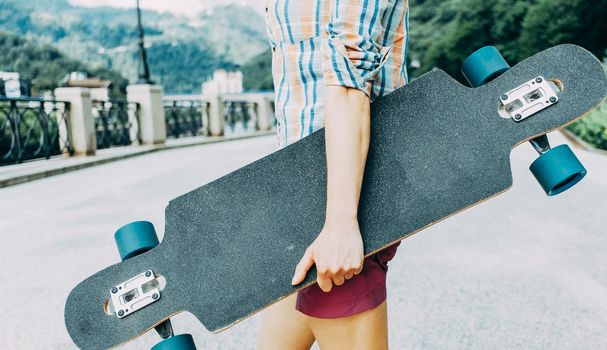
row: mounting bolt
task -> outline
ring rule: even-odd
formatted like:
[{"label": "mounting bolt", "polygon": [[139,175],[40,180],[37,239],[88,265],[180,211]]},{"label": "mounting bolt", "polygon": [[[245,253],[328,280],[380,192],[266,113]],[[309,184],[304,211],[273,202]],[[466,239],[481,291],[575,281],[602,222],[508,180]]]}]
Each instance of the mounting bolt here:
[{"label": "mounting bolt", "polygon": [[152,296],[152,297],[153,300],[157,300],[159,298],[159,294],[158,293],[154,293]]},{"label": "mounting bolt", "polygon": [[124,311],[123,310],[119,310],[118,312],[118,316],[122,317],[124,315]]},{"label": "mounting bolt", "polygon": [[522,119],[522,115],[521,114],[517,114],[514,116],[514,120],[518,121]]},{"label": "mounting bolt", "polygon": [[115,287],[114,286],[111,290],[112,295],[113,294],[117,293],[118,289]]},{"label": "mounting bolt", "polygon": [[541,83],[543,81],[541,77],[537,77],[535,80],[536,83]]},{"label": "mounting bolt", "polygon": [[146,271],[145,274],[146,277],[150,277],[151,275],[151,271]]},{"label": "mounting bolt", "polygon": [[504,101],[508,99],[509,96],[506,94],[504,94],[500,96],[501,100],[505,100]]},{"label": "mounting bolt", "polygon": [[552,95],[549,99],[549,100],[551,103],[555,103],[557,100],[557,98],[553,96]]}]

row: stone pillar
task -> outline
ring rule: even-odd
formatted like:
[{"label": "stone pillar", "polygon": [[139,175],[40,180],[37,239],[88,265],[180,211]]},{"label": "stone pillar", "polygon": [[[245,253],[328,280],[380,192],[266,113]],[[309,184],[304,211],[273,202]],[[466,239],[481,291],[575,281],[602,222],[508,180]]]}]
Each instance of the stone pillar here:
[{"label": "stone pillar", "polygon": [[[92,103],[89,88],[66,87],[62,88],[57,88],[54,93],[56,100],[70,102],[69,119],[70,117],[71,141],[75,155],[94,155],[96,151],[96,139],[95,126],[92,111]],[[64,127],[58,130],[63,133],[68,132]],[[59,135],[63,138],[68,135]]]},{"label": "stone pillar", "polygon": [[142,144],[163,144],[166,139],[166,129],[164,108],[163,101],[163,92],[161,87],[156,85],[140,84],[127,86],[127,101],[140,104],[139,128]]},{"label": "stone pillar", "polygon": [[257,106],[257,125],[260,131],[264,131],[272,129],[273,119],[272,114],[272,110],[269,98],[262,94],[254,96],[254,101]]},{"label": "stone pillar", "polygon": [[209,132],[210,136],[223,136],[224,134],[225,121],[224,116],[224,100],[221,96],[215,95],[217,96],[204,97],[209,103]]}]

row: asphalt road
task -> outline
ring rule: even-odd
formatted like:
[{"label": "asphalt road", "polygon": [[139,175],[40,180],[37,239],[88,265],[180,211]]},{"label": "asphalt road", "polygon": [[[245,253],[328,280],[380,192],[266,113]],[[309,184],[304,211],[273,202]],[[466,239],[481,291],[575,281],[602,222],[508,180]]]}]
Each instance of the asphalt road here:
[{"label": "asphalt road", "polygon": [[[399,349],[605,349],[607,343],[607,156],[581,151],[576,151],[591,173],[576,188],[556,197],[546,197],[526,168],[536,155],[529,145],[521,145],[512,154],[514,187],[506,193],[436,225],[410,238],[402,245],[390,268],[389,281],[389,315],[391,348]],[[63,306],[70,289],[87,276],[119,260],[113,241],[113,232],[122,224],[141,219],[149,220],[162,229],[164,207],[170,199],[273,151],[276,143],[273,136],[159,152],[11,187],[0,190],[0,301],[2,315],[0,341],[3,349],[74,349],[63,323]],[[178,331],[194,333],[199,349],[254,349],[259,318],[253,317],[218,335],[210,334],[188,313],[176,317],[173,323]],[[127,345],[124,349],[150,348],[159,338],[151,332]]]}]

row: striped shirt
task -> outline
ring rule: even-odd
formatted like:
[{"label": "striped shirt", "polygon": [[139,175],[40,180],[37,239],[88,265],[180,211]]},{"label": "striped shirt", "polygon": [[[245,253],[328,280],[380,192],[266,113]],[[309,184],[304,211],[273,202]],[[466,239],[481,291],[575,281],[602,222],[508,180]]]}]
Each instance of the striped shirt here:
[{"label": "striped shirt", "polygon": [[308,135],[324,126],[324,108],[325,86],[336,85],[359,89],[368,95],[371,100],[384,95],[407,83],[406,59],[408,36],[408,0],[266,0],[266,25],[272,52],[272,70],[275,89],[275,107],[278,126],[278,136],[279,146],[283,147]]}]

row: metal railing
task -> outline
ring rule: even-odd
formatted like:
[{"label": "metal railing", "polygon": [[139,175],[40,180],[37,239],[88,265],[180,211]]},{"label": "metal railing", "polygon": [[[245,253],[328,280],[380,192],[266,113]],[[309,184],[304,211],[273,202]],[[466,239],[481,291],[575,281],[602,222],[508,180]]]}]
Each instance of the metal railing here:
[{"label": "metal railing", "polygon": [[[253,93],[225,94],[223,97],[224,105],[223,109],[225,126],[224,132],[227,134],[234,133],[248,132],[262,129],[267,131],[268,127],[276,128],[276,120],[273,93],[255,92]],[[263,124],[259,123],[263,118]],[[261,102],[265,106],[260,106]]]},{"label": "metal railing", "polygon": [[[221,134],[225,135],[246,133],[275,127],[276,123],[272,93],[240,93],[238,94],[224,94],[217,98],[196,95],[172,96],[165,96],[164,103],[167,138],[177,138],[189,136],[205,136]],[[215,103],[221,103],[220,108],[211,106]],[[260,103],[268,103],[261,109]],[[215,125],[215,129],[211,130],[211,125]]]},{"label": "metal railing", "polygon": [[256,118],[251,117],[257,115],[257,104],[254,102],[243,100],[224,100],[224,115],[226,128],[228,133],[236,133],[242,131],[246,132],[252,130],[257,130],[259,129],[256,122]]},{"label": "metal railing", "polygon": [[[227,94],[215,96],[170,96],[163,101],[166,135],[158,135],[158,124],[162,111],[141,110],[141,106],[137,103],[119,99],[101,100],[91,100],[89,96],[78,91],[73,95],[60,95],[72,102],[30,97],[18,98],[0,97],[0,165],[19,163],[29,159],[44,158],[62,154],[94,154],[97,149],[136,144],[163,142],[165,138],[179,138],[189,136],[209,136],[220,137],[224,135],[248,133],[261,130],[266,131],[276,125],[271,93],[249,93]],[[70,107],[88,105],[92,103],[92,108],[85,110],[77,109],[70,111]],[[96,143],[91,145],[88,141],[95,132]],[[140,120],[145,121],[146,129],[141,127]],[[153,135],[153,141],[142,137]],[[74,128],[70,125],[70,121],[74,121]]]},{"label": "metal railing", "polygon": [[140,107],[138,103],[130,102],[125,100],[113,99],[108,101],[92,101],[93,105],[93,115],[95,126],[97,145],[97,149],[103,149],[116,146],[127,146],[136,143],[141,143],[141,136],[139,130],[139,123]]},{"label": "metal railing", "polygon": [[72,155],[73,149],[70,136],[69,109],[69,103],[60,101],[30,97],[14,98],[0,97],[0,165],[12,164],[38,158],[48,158],[65,153]]},{"label": "metal railing", "polygon": [[175,99],[164,101],[166,132],[168,138],[178,138],[186,136],[203,136],[209,134],[208,126],[209,110],[209,103],[201,100],[194,100]]}]

